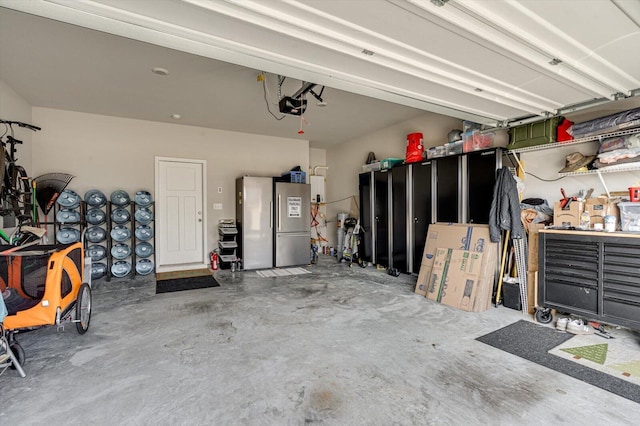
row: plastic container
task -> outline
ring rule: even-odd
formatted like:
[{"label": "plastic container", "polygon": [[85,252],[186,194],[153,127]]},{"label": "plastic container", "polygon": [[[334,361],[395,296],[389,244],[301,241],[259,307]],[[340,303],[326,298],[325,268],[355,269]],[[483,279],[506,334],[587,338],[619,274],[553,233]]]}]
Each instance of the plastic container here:
[{"label": "plastic container", "polygon": [[126,227],[121,225],[118,225],[113,227],[110,233],[111,238],[115,241],[118,242],[123,242],[129,239],[131,235],[130,232],[129,228]]},{"label": "plastic container", "polygon": [[384,170],[389,169],[395,166],[404,162],[404,159],[398,158],[386,158],[382,160],[381,161],[381,168]]},{"label": "plastic container", "polygon": [[123,190],[117,190],[111,193],[110,199],[113,205],[120,207],[123,207],[128,206],[131,200],[127,192]]},{"label": "plastic container", "polygon": [[[634,202],[621,202],[617,204],[620,211],[620,225],[622,231],[633,232],[640,232],[640,203]],[[605,216],[605,230],[607,230],[607,226],[606,219],[609,216]]]},{"label": "plastic container", "polygon": [[512,283],[504,281],[502,285],[502,295],[503,305],[508,308],[520,311],[522,308],[520,291],[520,287],[519,283]]},{"label": "plastic container", "polygon": [[76,210],[64,208],[58,211],[56,215],[56,221],[62,224],[67,223],[80,223],[80,213]]},{"label": "plastic container", "polygon": [[303,171],[290,171],[283,174],[282,175],[283,178],[287,178],[291,183],[306,183],[306,173]]},{"label": "plastic container", "polygon": [[106,213],[99,208],[90,208],[86,214],[86,221],[91,225],[99,225],[105,223],[106,219]]},{"label": "plastic container", "polygon": [[510,141],[507,147],[509,149],[515,149],[556,142],[557,132],[557,128],[560,118],[561,117],[552,117],[542,121],[529,123],[514,127],[510,129]]},{"label": "plastic container", "polygon": [[373,162],[373,163],[362,165],[362,172],[368,172],[381,170],[381,163],[379,162]]},{"label": "plastic container", "polygon": [[136,205],[144,207],[148,206],[152,203],[153,199],[152,195],[147,191],[138,191],[135,193],[134,200]]},{"label": "plastic container", "polygon": [[78,194],[72,190],[68,189],[64,189],[55,201],[61,206],[69,209],[73,209],[78,207],[80,202],[80,198]]},{"label": "plastic container", "polygon": [[581,213],[580,218],[580,229],[586,230],[590,229],[590,217],[589,212],[586,210]]},{"label": "plastic container", "polygon": [[136,273],[140,275],[146,275],[150,273],[154,270],[154,264],[152,260],[148,259],[141,259],[137,261],[136,266]]},{"label": "plastic container", "polygon": [[463,148],[464,142],[465,141],[462,140],[458,141],[452,142],[445,144],[446,155],[451,155],[462,154],[463,152]]},{"label": "plastic container", "polygon": [[84,198],[85,202],[92,207],[101,207],[106,205],[107,199],[104,193],[99,190],[95,189],[86,192]]},{"label": "plastic container", "polygon": [[141,208],[136,211],[134,215],[135,221],[142,225],[146,225],[150,223],[153,219],[153,214],[150,209],[146,208]]},{"label": "plastic container", "polygon": [[111,254],[113,258],[119,260],[123,260],[130,256],[131,252],[131,248],[126,244],[120,243],[116,243],[118,244],[113,245],[111,249]]},{"label": "plastic container", "polygon": [[[616,228],[616,217],[612,215],[608,215],[604,216],[604,231],[609,232],[615,232]],[[620,204],[619,202],[620,211],[622,212],[622,208],[620,206],[621,202]]]},{"label": "plastic container", "polygon": [[91,266],[91,276],[92,280],[95,280],[104,277],[107,273],[107,266],[105,263],[101,262],[94,262]]},{"label": "plastic container", "polygon": [[115,208],[111,214],[111,218],[114,223],[118,224],[122,224],[126,223],[130,221],[130,214],[128,210],[124,208]]},{"label": "plastic container", "polygon": [[445,146],[435,146],[437,147],[432,147],[427,150],[427,159],[442,157],[447,155],[447,151]]},{"label": "plastic container", "polygon": [[56,239],[58,243],[65,244],[69,244],[80,241],[81,237],[80,233],[77,229],[68,227],[63,227],[57,232]]},{"label": "plastic container", "polygon": [[99,243],[105,240],[106,238],[106,231],[102,228],[98,226],[91,226],[85,231],[86,233],[86,238],[89,242],[94,243]]},{"label": "plastic container", "polygon": [[106,249],[104,246],[98,245],[92,245],[87,248],[87,251],[92,261],[93,262],[97,262],[105,258],[106,258]]},{"label": "plastic container", "polygon": [[497,147],[506,147],[509,142],[509,134],[507,129],[496,129],[492,130],[482,131],[476,130],[463,133],[463,152],[465,153]]},{"label": "plastic container", "polygon": [[[421,161],[423,158],[424,145],[423,144],[423,133],[411,133],[407,135],[406,152],[405,159],[407,163]],[[384,163],[382,168],[390,168],[384,166]]]}]

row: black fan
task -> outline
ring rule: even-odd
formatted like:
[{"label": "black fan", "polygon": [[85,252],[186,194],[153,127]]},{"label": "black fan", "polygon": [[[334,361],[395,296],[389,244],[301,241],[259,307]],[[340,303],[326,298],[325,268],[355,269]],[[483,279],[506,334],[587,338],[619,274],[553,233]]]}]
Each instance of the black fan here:
[{"label": "black fan", "polygon": [[67,186],[74,176],[64,173],[48,173],[35,178],[34,181],[36,185],[36,201],[45,215],[50,211],[59,195]]}]

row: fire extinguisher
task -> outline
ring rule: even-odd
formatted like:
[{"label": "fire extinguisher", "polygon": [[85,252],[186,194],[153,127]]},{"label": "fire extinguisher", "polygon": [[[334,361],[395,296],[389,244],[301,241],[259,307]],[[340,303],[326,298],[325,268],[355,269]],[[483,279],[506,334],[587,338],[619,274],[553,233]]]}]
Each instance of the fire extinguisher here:
[{"label": "fire extinguisher", "polygon": [[217,252],[213,251],[210,254],[211,269],[215,271],[216,270],[218,269],[219,258]]}]

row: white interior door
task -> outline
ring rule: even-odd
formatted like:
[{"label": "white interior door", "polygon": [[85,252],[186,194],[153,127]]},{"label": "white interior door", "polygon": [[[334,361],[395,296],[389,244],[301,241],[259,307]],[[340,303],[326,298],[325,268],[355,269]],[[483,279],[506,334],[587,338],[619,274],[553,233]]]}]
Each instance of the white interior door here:
[{"label": "white interior door", "polygon": [[157,233],[157,241],[159,246],[157,252],[158,269],[182,269],[178,266],[202,265],[206,263],[204,245],[204,227],[205,221],[203,209],[204,189],[204,161],[173,159],[157,159],[156,160],[156,177],[157,187],[156,191]]}]

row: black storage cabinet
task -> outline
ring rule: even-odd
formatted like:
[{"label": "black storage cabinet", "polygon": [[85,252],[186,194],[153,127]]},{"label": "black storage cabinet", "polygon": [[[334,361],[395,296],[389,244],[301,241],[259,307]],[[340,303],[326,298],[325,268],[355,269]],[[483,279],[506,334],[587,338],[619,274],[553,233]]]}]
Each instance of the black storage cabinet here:
[{"label": "black storage cabinet", "polygon": [[416,274],[419,272],[427,236],[428,228],[432,221],[432,161],[412,164],[411,185],[411,198],[413,218],[412,219],[412,239],[413,250],[412,272]]},{"label": "black storage cabinet", "polygon": [[589,319],[640,330],[640,234],[620,233],[608,233],[587,231],[541,230],[539,234],[539,275],[538,304],[540,308],[554,308],[561,312],[579,315]]},{"label": "black storage cabinet", "polygon": [[391,224],[389,224],[389,204],[390,190],[389,186],[390,182],[389,178],[390,174],[387,170],[374,171],[374,224],[373,222],[375,242],[374,261],[378,266],[389,267],[389,260],[390,256],[389,249],[389,233]]},{"label": "black storage cabinet", "polygon": [[369,172],[359,174],[360,217],[361,234],[360,243],[358,248],[359,254],[364,261],[369,262],[373,262],[373,248],[372,209],[372,173]]},{"label": "black storage cabinet", "polygon": [[391,259],[390,266],[404,273],[409,272],[408,244],[408,240],[407,236],[408,232],[408,212],[407,205],[408,199],[407,186],[409,165],[404,165],[395,167],[391,169],[392,190],[391,206],[392,210],[392,230]]}]

